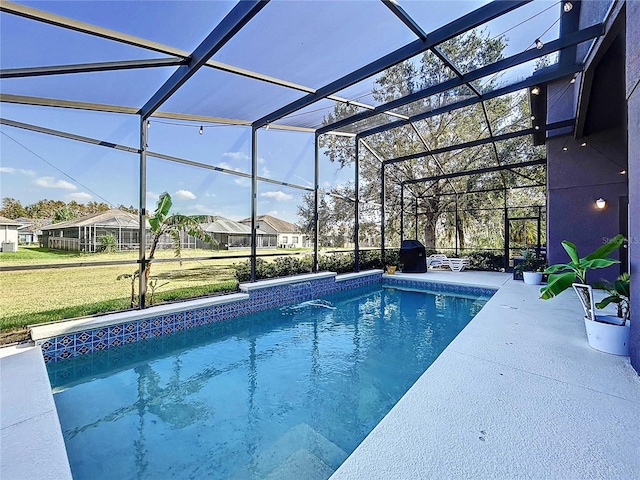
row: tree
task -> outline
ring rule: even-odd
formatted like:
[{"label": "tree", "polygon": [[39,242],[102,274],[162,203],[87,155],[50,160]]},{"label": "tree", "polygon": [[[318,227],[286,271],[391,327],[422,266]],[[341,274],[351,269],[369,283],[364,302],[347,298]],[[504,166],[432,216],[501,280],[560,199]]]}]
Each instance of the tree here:
[{"label": "tree", "polygon": [[78,217],[78,211],[66,206],[55,211],[53,217],[53,223],[59,223],[64,221],[68,221]]},{"label": "tree", "polygon": [[[315,242],[315,216],[314,214],[315,196],[313,192],[309,192],[302,195],[302,203],[297,206],[297,215],[301,221],[295,225],[303,234],[308,235],[311,239],[312,243]],[[319,245],[327,245],[329,237],[327,233],[327,229],[322,227],[329,224],[330,212],[328,203],[324,195],[321,195],[319,200],[318,211],[320,227],[319,232]]]},{"label": "tree", "polygon": [[[504,188],[523,182],[522,176],[510,172],[496,172],[488,174],[477,175],[405,185],[405,231],[414,231],[416,226],[427,247],[436,247],[440,237],[453,242],[457,231],[459,245],[465,245],[467,235],[479,232],[482,226],[472,212],[484,206],[503,206],[504,200],[502,192],[479,196],[454,194],[468,191]],[[494,135],[516,130],[530,122],[526,95],[519,92],[434,116],[367,137],[366,141],[380,158],[390,159],[488,137],[489,131],[485,117],[489,118]],[[490,145],[451,151],[434,155],[426,153],[423,157],[390,165],[385,168],[386,227],[387,235],[397,240],[400,220],[400,183],[405,181],[528,159],[536,156],[536,150],[521,139],[502,142],[495,149]],[[377,104],[382,104],[456,77],[433,53],[427,52],[418,58],[403,62],[388,69],[378,76],[371,94]],[[464,73],[501,59],[506,45],[505,37],[490,38],[487,32],[474,30],[443,43],[440,47],[446,56]],[[453,102],[474,96],[468,86],[463,85],[406,105],[396,112],[409,116],[441,108]],[[379,159],[360,148],[360,199],[377,199],[379,195],[381,168]],[[331,161],[346,167],[355,160],[354,139],[333,135],[325,135],[319,138]],[[353,115],[358,108],[350,104],[338,104],[326,119],[325,124]],[[497,75],[475,88],[492,91],[500,81]],[[544,169],[526,175],[532,179],[544,178]],[[481,216],[502,219],[499,214],[484,211]],[[417,226],[413,212],[416,207],[419,212]],[[454,215],[456,204],[460,214]]]},{"label": "tree", "polygon": [[0,210],[0,215],[10,219],[15,219],[27,216],[27,211],[22,205],[20,201],[13,198],[7,197],[2,198],[2,210]]},{"label": "tree", "polygon": [[153,214],[149,219],[150,229],[152,236],[149,255],[145,269],[145,285],[149,286],[149,280],[152,262],[160,239],[164,236],[168,236],[172,241],[174,252],[176,258],[181,258],[181,243],[180,234],[184,232],[209,244],[218,244],[215,240],[204,231],[196,218],[192,216],[181,215],[179,213],[168,215],[172,205],[171,196],[166,192],[160,194],[156,209]]}]

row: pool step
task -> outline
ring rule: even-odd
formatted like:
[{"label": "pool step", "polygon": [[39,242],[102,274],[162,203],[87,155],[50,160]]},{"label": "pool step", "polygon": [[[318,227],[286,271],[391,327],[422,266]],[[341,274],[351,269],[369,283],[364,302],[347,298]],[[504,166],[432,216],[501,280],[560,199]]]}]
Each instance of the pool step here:
[{"label": "pool step", "polygon": [[[259,478],[283,478],[325,479],[344,462],[348,455],[339,447],[305,423],[301,423],[292,428],[270,446],[254,457],[252,468]],[[276,472],[280,476],[275,476]]]},{"label": "pool step", "polygon": [[336,470],[330,467],[314,454],[305,449],[299,449],[293,454],[283,463],[276,467],[266,478],[266,480],[327,480]]}]

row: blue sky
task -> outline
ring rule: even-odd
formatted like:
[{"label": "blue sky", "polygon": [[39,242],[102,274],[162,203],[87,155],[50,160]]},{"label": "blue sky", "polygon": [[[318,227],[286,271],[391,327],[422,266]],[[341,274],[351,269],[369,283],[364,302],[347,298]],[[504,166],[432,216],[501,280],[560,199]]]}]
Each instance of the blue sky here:
[{"label": "blue sky", "polygon": [[[334,2],[298,2],[276,1],[266,7],[213,59],[316,88],[416,39],[379,1]],[[138,205],[138,155],[3,126],[0,138],[0,196],[17,198],[25,205],[43,198]],[[28,6],[191,51],[233,6],[234,2],[208,1],[115,2],[86,1],[20,2]],[[40,24],[2,13],[0,63],[3,68],[154,58],[160,54],[51,26]],[[177,210],[187,214],[206,213],[241,219],[250,215],[250,185],[247,179],[152,158],[148,158],[148,207],[152,207],[159,192],[171,192]],[[207,68],[195,75],[161,110],[253,120],[303,95],[275,85],[257,91],[256,82]],[[170,68],[0,80],[2,92],[140,107],[174,70]],[[152,119],[148,138],[150,150],[243,172],[250,172],[250,127],[205,125],[203,136],[198,133],[199,123]],[[0,105],[2,117],[138,148],[138,118],[134,116],[6,104]],[[281,131],[261,129],[258,141],[259,175],[304,186],[313,185],[313,134]],[[523,50],[558,18],[558,2],[538,1],[488,25],[489,31],[497,35],[550,6],[556,6],[506,34],[512,39],[507,55]],[[400,3],[428,32],[487,2],[479,1],[429,2],[405,1]],[[261,182],[258,191],[258,212],[296,221],[296,207],[304,191]],[[354,178],[351,170],[340,171],[323,156],[321,160],[321,186],[342,184]],[[542,38],[546,41],[557,37],[557,25]],[[369,89],[371,80],[353,89]],[[527,76],[530,72],[522,71],[513,75]]]}]

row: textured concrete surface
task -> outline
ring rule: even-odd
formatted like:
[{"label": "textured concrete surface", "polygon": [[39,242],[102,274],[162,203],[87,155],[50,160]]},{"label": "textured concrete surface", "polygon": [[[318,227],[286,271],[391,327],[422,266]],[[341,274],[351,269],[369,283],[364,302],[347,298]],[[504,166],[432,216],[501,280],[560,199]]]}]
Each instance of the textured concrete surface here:
[{"label": "textured concrete surface", "polygon": [[572,291],[550,301],[538,300],[538,287],[509,280],[336,472],[331,479],[467,479],[488,478],[511,479],[627,479],[640,478],[640,380],[626,358],[601,353],[588,347],[579,303]]},{"label": "textured concrete surface", "polygon": [[9,480],[30,479],[46,477],[58,480],[71,479],[71,473],[67,458],[66,450],[42,354],[39,347],[7,347],[0,350],[0,478]]},{"label": "textured concrete surface", "polygon": [[433,282],[459,284],[464,285],[485,287],[498,288],[507,282],[512,276],[512,274],[495,272],[486,272],[467,270],[460,272],[454,272],[449,269],[429,269],[428,273],[397,273],[393,276],[383,275],[383,277],[416,280],[423,280]]}]

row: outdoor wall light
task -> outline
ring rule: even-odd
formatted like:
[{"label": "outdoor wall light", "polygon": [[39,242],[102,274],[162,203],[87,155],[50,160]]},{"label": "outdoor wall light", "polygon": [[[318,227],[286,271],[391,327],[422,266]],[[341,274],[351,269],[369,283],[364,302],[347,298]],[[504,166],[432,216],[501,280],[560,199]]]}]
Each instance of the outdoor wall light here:
[{"label": "outdoor wall light", "polygon": [[535,40],[535,47],[539,50],[543,48],[544,44],[539,38]]},{"label": "outdoor wall light", "polygon": [[537,124],[534,128],[535,130],[539,130],[540,128]]},{"label": "outdoor wall light", "polygon": [[531,89],[531,94],[535,95],[539,95],[540,93],[540,88],[537,86],[536,86]]},{"label": "outdoor wall light", "polygon": [[573,6],[572,2],[568,1],[564,3],[563,8],[564,12],[567,13],[571,11],[573,7]]},{"label": "outdoor wall light", "polygon": [[567,146],[563,146],[562,149],[563,151],[567,151],[568,149],[568,147]]},{"label": "outdoor wall light", "polygon": [[530,116],[532,117],[530,117],[532,121],[533,121],[537,118],[533,115]]},{"label": "outdoor wall light", "polygon": [[604,209],[606,206],[606,201],[602,198],[600,198],[596,200],[596,207],[599,209]]},{"label": "outdoor wall light", "polygon": [[621,175],[625,175],[627,172],[626,170],[622,170],[619,172]]},{"label": "outdoor wall light", "polygon": [[587,142],[583,142],[581,145],[581,147],[586,147],[587,146]]},{"label": "outdoor wall light", "polygon": [[202,135],[203,135],[204,130],[203,127],[204,126],[200,126],[199,130],[199,134]]},{"label": "outdoor wall light", "polygon": [[576,81],[576,76],[574,76],[570,81],[571,84],[574,84]]}]

